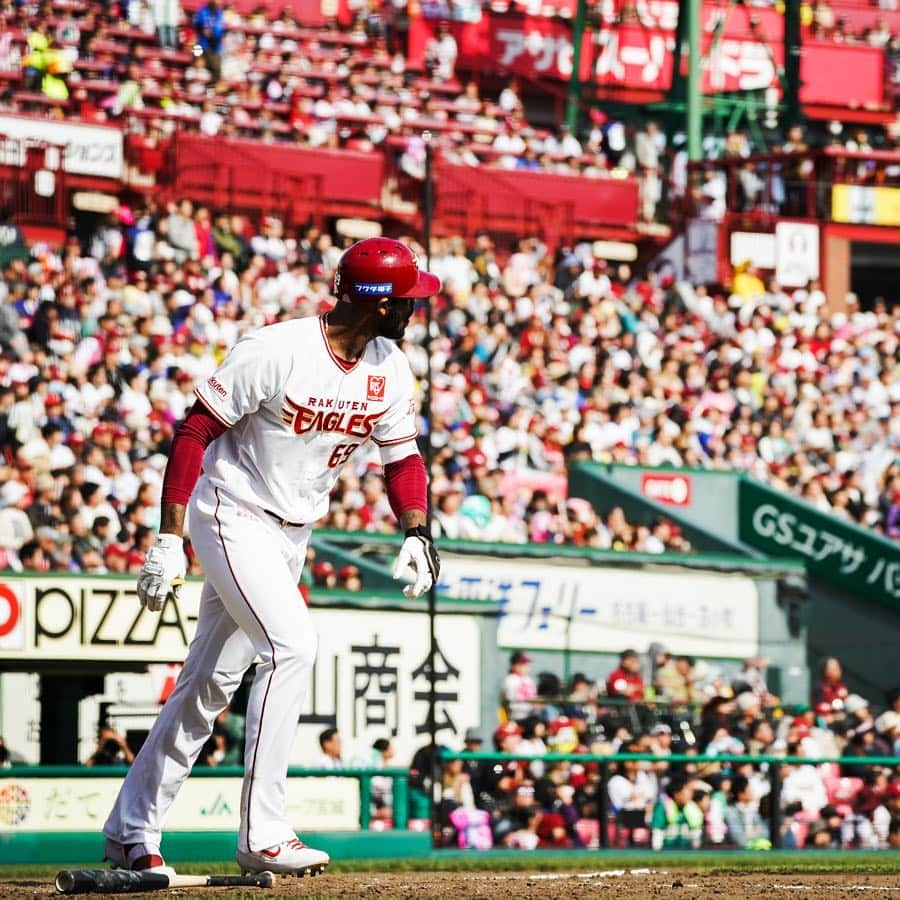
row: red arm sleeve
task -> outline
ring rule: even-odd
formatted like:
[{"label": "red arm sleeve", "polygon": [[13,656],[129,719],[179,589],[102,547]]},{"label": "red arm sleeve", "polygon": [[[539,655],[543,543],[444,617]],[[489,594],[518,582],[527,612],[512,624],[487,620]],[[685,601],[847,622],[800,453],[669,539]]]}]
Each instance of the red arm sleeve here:
[{"label": "red arm sleeve", "polygon": [[187,416],[175,432],[164,477],[162,492],[162,502],[187,505],[201,471],[203,455],[206,447],[227,430],[226,426],[213,416],[207,408],[198,400],[194,404]]},{"label": "red arm sleeve", "polygon": [[428,509],[427,498],[427,479],[424,461],[418,453],[414,453],[401,460],[387,464],[384,468],[387,495],[391,508],[398,520],[403,512],[416,508],[427,514]]}]

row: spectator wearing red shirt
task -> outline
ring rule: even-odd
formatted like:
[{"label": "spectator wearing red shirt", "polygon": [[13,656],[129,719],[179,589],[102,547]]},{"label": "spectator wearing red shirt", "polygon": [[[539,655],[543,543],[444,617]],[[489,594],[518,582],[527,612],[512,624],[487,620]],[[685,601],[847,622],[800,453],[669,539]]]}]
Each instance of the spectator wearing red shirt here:
[{"label": "spectator wearing red shirt", "polygon": [[[849,689],[843,681],[843,673],[840,661],[833,657],[825,660],[822,669],[822,674],[813,691],[812,702],[814,706],[826,702],[834,708],[842,708],[844,702],[849,694]],[[835,706],[836,702],[840,705]]]},{"label": "spectator wearing red shirt", "polygon": [[642,677],[640,673],[640,660],[637,652],[632,649],[628,649],[621,654],[619,665],[609,676],[606,683],[608,697],[620,697],[634,702],[644,700],[644,686]]},{"label": "spectator wearing red shirt", "polygon": [[539,840],[538,847],[544,849],[569,848],[573,846],[569,835],[565,819],[559,813],[551,811],[542,811],[537,827],[537,833]]}]

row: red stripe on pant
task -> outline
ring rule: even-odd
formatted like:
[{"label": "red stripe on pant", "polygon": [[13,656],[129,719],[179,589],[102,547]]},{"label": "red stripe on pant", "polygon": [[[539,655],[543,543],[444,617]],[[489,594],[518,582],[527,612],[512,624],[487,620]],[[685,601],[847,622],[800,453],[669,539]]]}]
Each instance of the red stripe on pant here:
[{"label": "red stripe on pant", "polygon": [[218,515],[220,504],[219,489],[215,488],[217,502],[214,515],[217,525],[219,537],[230,573],[239,593],[258,624],[270,646],[272,654],[272,668],[269,675],[261,707],[252,764],[248,774],[250,779],[248,791],[247,816],[247,829],[248,851],[252,851],[250,844],[250,811],[258,750],[265,710],[273,675],[277,667],[276,663],[275,648],[262,622],[240,585],[236,577],[222,532],[221,522]]}]

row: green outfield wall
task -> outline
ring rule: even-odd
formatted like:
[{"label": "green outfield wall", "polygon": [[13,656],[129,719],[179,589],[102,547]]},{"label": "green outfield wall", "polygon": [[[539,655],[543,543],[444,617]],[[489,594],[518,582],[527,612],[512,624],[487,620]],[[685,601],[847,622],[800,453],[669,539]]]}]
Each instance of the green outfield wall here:
[{"label": "green outfield wall", "polygon": [[602,509],[627,504],[632,515],[642,514],[648,522],[663,514],[682,526],[698,547],[708,546],[709,533],[750,555],[802,563],[806,575],[805,584],[783,581],[780,604],[806,634],[806,656],[814,670],[828,655],[841,658],[850,687],[875,702],[881,702],[884,692],[900,685],[900,675],[896,663],[896,647],[900,645],[900,543],[817,510],[809,504],[739,473],[680,468],[661,468],[583,463],[573,467],[570,483],[574,491]]},{"label": "green outfield wall", "polygon": [[[407,816],[406,770],[401,769],[289,770],[286,808],[293,825],[310,844],[326,850],[335,860],[404,859],[436,860],[456,854],[452,849],[433,851],[427,823]],[[0,771],[0,865],[102,865],[103,848],[102,826],[108,797],[114,796],[126,771],[123,767],[14,767]],[[228,802],[240,797],[242,769],[235,767],[195,770],[185,783],[172,808],[161,848],[169,864],[231,861],[236,850],[238,815]],[[768,824],[775,848],[781,842],[781,785],[785,766],[848,763],[840,758],[674,754],[663,758],[668,764],[713,764],[720,768],[752,762],[768,775],[773,802],[769,806]],[[625,760],[662,761],[651,754],[580,754],[548,753],[539,758],[547,765],[567,761],[592,766],[599,781],[597,817],[603,825],[611,821],[606,789],[611,764]],[[394,820],[376,829],[363,810],[373,780],[392,780]],[[530,757],[492,753],[457,753],[445,751],[442,758],[499,762]],[[855,765],[900,767],[898,757],[872,757],[853,761]],[[603,826],[599,830],[600,851],[609,843],[609,831]],[[335,801],[328,804],[323,788],[331,787]],[[468,851],[477,857],[502,851]]]},{"label": "green outfield wall", "polygon": [[606,482],[628,490],[632,496],[650,504],[648,508],[659,514],[674,515],[678,521],[690,524],[713,534],[737,547],[742,547],[737,518],[739,476],[732,472],[673,467],[655,468],[614,464],[581,463],[572,468],[572,477],[578,479],[588,475],[601,478]]}]

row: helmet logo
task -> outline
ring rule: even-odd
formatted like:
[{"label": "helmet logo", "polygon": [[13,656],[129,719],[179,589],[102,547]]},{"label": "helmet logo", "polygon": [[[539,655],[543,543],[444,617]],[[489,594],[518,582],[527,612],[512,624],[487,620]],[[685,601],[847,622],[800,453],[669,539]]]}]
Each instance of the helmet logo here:
[{"label": "helmet logo", "polygon": [[378,295],[388,295],[393,292],[393,283],[354,283],[354,290],[356,294],[369,296]]}]

